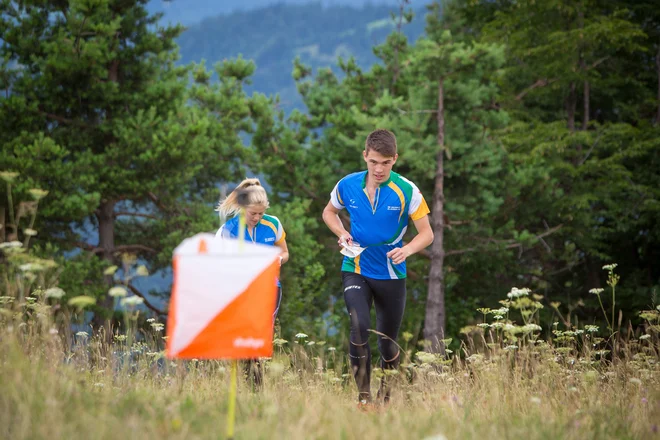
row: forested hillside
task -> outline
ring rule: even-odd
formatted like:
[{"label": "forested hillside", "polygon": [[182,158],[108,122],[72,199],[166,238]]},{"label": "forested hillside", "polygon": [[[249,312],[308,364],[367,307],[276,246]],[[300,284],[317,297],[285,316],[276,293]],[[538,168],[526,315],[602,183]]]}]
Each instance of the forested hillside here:
[{"label": "forested hillside", "polygon": [[[399,17],[392,18],[390,14],[399,12],[398,7],[366,5],[362,7],[348,6],[323,7],[319,2],[302,5],[290,5],[280,4],[260,9],[209,18],[188,28],[177,41],[180,47],[182,63],[206,61],[209,66],[219,61],[238,56],[254,61],[257,68],[251,79],[252,89],[268,94],[280,94],[283,106],[288,109],[298,108],[303,104],[292,77],[293,61],[296,57],[313,69],[332,66],[335,72],[339,72],[337,65],[339,57],[346,59],[354,57],[359,66],[367,67],[376,62],[377,58],[373,53],[373,47],[383,42],[388,35],[398,27]],[[409,24],[401,23],[401,29],[412,41],[422,34],[424,25],[423,16]]]},{"label": "forested hillside", "polygon": [[[298,5],[313,4],[323,6],[351,6],[357,8],[374,5],[398,8],[399,0],[244,0],[225,0],[221,1],[211,0],[148,0],[147,9],[150,13],[164,13],[163,23],[180,23],[186,25],[194,25],[206,19],[213,18],[219,15],[226,15],[238,11],[248,11],[278,4],[283,5]],[[410,4],[414,7],[422,7],[426,2],[422,0],[411,0]]]}]

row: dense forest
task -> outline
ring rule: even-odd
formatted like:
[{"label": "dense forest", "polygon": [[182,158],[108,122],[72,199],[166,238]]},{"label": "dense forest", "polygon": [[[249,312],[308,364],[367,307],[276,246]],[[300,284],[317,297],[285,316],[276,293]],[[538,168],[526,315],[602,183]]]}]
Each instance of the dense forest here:
[{"label": "dense forest", "polygon": [[[403,2],[401,8],[366,7],[273,6],[260,12],[241,12],[204,21],[184,32],[182,27],[163,27],[145,8],[146,0],[61,1],[0,2],[1,59],[0,70],[0,168],[3,177],[0,241],[22,241],[34,256],[56,259],[61,268],[38,282],[59,284],[69,299],[82,295],[94,298],[95,323],[112,314],[107,291],[114,284],[107,267],[142,264],[152,274],[170,268],[172,251],[186,236],[218,228],[218,219],[212,209],[224,187],[249,173],[263,176],[272,192],[270,213],[279,216],[286,230],[292,259],[282,270],[284,298],[279,321],[281,333],[290,336],[302,329],[324,337],[348,328],[341,293],[336,240],[322,223],[320,214],[337,179],[364,166],[360,156],[365,136],[376,127],[387,127],[397,134],[400,156],[395,169],[418,185],[429,202],[436,239],[430,250],[409,260],[408,303],[403,329],[417,339],[457,338],[472,331],[478,307],[499,307],[498,301],[513,287],[530,288],[541,313],[544,333],[550,334],[556,321],[567,328],[590,322],[623,331],[639,322],[637,311],[655,306],[660,280],[660,69],[660,11],[654,1],[554,0],[545,1],[467,0],[432,2],[420,12]],[[166,314],[132,279],[125,282],[132,294],[144,297],[147,313]],[[10,260],[1,260],[2,277],[14,276],[19,270]],[[613,263],[620,278],[613,282],[603,267]],[[49,191],[35,200],[34,187]]]}]

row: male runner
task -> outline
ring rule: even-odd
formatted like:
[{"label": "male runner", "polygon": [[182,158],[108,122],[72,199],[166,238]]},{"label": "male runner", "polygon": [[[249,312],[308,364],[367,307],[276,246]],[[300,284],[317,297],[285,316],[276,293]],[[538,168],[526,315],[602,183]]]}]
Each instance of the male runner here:
[{"label": "male runner", "polygon": [[[359,394],[359,403],[364,405],[370,402],[371,355],[368,340],[371,305],[375,304],[377,317],[376,330],[387,337],[378,335],[378,345],[381,356],[381,369],[394,369],[398,366],[400,354],[395,343],[404,313],[406,294],[406,258],[430,245],[433,240],[433,233],[429,221],[429,208],[416,185],[391,170],[398,157],[395,135],[388,130],[378,129],[368,135],[363,154],[368,170],[348,175],[340,180],[332,191],[330,200],[323,212],[323,220],[333,233],[338,236],[345,255],[341,269],[346,307],[350,316],[350,345],[349,354]],[[403,238],[411,218],[419,234],[403,247]],[[344,227],[338,214],[345,207],[350,218],[351,228],[350,234]],[[382,400],[389,401],[389,391],[383,379],[378,395]]]}]

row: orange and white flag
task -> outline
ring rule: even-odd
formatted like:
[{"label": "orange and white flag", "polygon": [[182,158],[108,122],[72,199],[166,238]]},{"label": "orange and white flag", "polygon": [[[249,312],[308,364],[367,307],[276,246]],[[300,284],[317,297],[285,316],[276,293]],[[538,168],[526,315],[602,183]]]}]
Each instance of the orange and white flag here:
[{"label": "orange and white flag", "polygon": [[167,356],[171,358],[225,359],[243,359],[272,356],[273,316],[276,305],[277,289],[276,280],[279,275],[279,247],[243,242],[233,239],[220,239],[211,234],[199,234],[182,242],[174,251],[173,264],[174,276],[167,328]]}]

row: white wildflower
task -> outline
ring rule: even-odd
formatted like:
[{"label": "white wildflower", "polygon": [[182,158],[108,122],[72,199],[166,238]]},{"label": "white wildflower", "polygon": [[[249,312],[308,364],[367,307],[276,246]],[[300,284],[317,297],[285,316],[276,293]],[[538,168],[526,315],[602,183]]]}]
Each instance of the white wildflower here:
[{"label": "white wildflower", "polygon": [[137,267],[136,271],[136,275],[139,276],[145,276],[143,277],[149,276],[149,272],[145,265],[141,265]]},{"label": "white wildflower", "polygon": [[114,297],[122,297],[122,298],[126,296],[128,292],[127,291],[124,287],[120,286],[116,286],[109,289],[108,294],[109,296]]},{"label": "white wildflower", "polygon": [[640,340],[646,340],[651,338],[651,335],[649,334],[644,334],[639,337]]},{"label": "white wildflower", "polygon": [[1,179],[8,183],[13,183],[15,179],[19,176],[19,172],[7,171],[4,171],[0,172],[0,179]]},{"label": "white wildflower", "polygon": [[65,291],[62,289],[58,287],[51,287],[45,291],[45,296],[48,298],[54,298],[58,299],[63,297],[65,295]]},{"label": "white wildflower", "polygon": [[590,293],[597,295],[600,295],[605,290],[602,288],[593,288],[589,290],[589,294]]},{"label": "white wildflower", "polygon": [[416,353],[416,357],[423,363],[431,363],[435,362],[437,358],[435,354],[421,351]]},{"label": "white wildflower", "polygon": [[602,268],[603,270],[612,271],[619,265],[615,263],[611,263],[613,264],[604,265]]},{"label": "white wildflower", "polygon": [[8,242],[0,243],[0,249],[11,249],[20,248],[24,245],[19,241],[10,241],[12,242]]},{"label": "white wildflower", "polygon": [[133,295],[134,296],[123,298],[121,299],[120,304],[125,307],[128,306],[139,306],[137,305],[143,304],[144,300],[143,298]]},{"label": "white wildflower", "polygon": [[104,270],[104,275],[109,276],[113,276],[118,269],[118,266],[114,265],[113,265],[111,266],[110,266]]},{"label": "white wildflower", "polygon": [[535,324],[528,324],[522,327],[523,332],[527,333],[535,331],[541,331],[542,329],[539,325]]},{"label": "white wildflower", "polygon": [[507,297],[511,299],[516,298],[518,298],[522,296],[528,296],[531,291],[530,289],[526,288],[519,288],[513,287],[509,293],[508,292]]},{"label": "white wildflower", "polygon": [[85,295],[81,295],[76,297],[69,299],[68,304],[73,307],[76,307],[80,309],[91,306],[96,304],[96,299],[92,297]]},{"label": "white wildflower", "polygon": [[303,339],[308,338],[308,335],[307,335],[303,333],[298,333],[294,336],[298,339]]},{"label": "white wildflower", "polygon": [[83,338],[86,338],[90,335],[86,332],[84,331],[80,331],[76,333],[76,336]]},{"label": "white wildflower", "polygon": [[508,323],[504,325],[504,331],[511,333],[516,333],[518,329],[518,327]]},{"label": "white wildflower", "polygon": [[37,201],[41,199],[47,195],[49,191],[36,188],[33,188],[28,191],[32,196]]},{"label": "white wildflower", "polygon": [[26,264],[20,265],[19,268],[22,272],[38,272],[44,270],[45,268],[44,266],[38,263],[28,263]]}]

